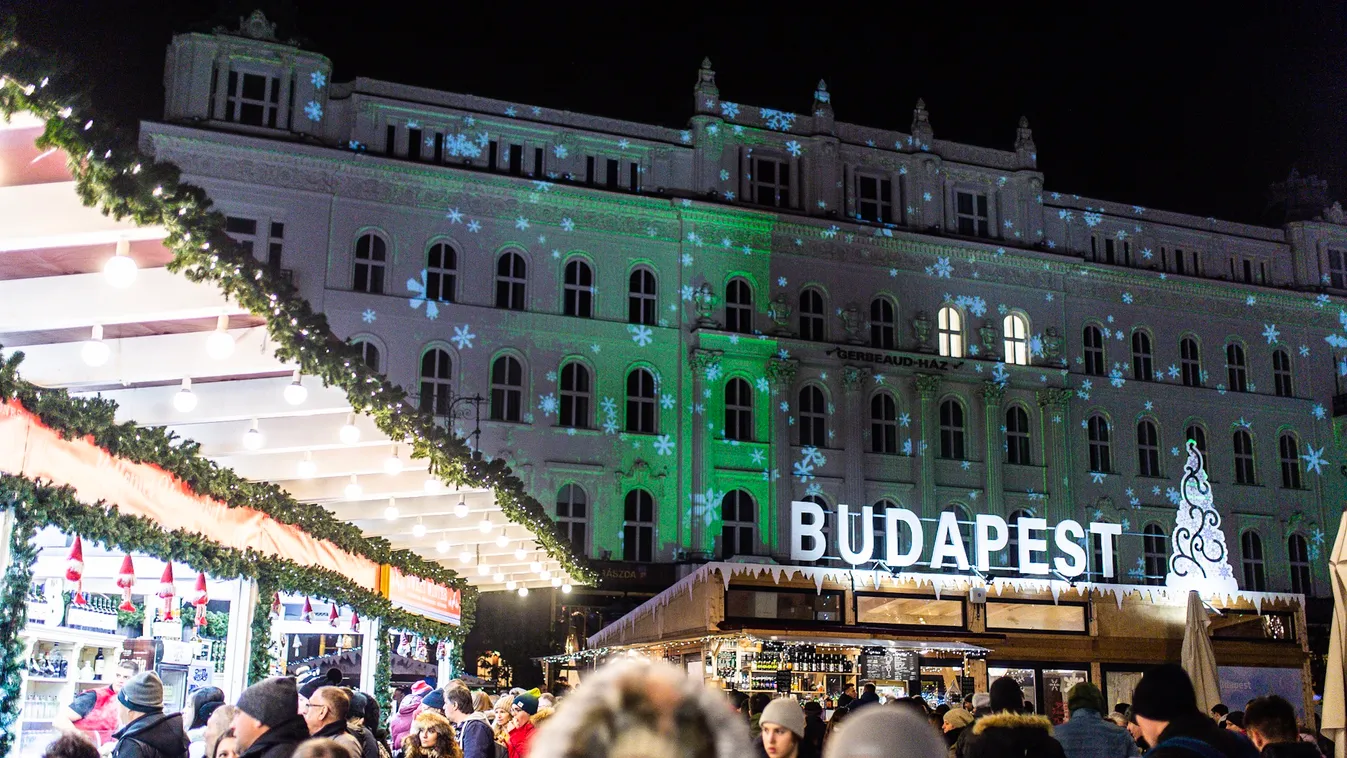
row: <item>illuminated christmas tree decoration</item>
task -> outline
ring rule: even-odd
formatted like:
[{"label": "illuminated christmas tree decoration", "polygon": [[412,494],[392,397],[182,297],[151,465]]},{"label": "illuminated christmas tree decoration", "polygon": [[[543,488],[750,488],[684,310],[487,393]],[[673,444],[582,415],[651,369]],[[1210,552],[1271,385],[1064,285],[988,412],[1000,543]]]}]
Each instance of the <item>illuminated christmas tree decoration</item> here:
[{"label": "illuminated christmas tree decoration", "polygon": [[1223,533],[1220,528],[1221,518],[1214,505],[1212,491],[1205,469],[1203,457],[1195,441],[1190,439],[1187,443],[1188,457],[1181,482],[1181,497],[1171,538],[1172,548],[1166,585],[1172,589],[1187,590],[1193,589],[1205,593],[1227,592],[1234,593],[1240,591],[1231,567]]}]

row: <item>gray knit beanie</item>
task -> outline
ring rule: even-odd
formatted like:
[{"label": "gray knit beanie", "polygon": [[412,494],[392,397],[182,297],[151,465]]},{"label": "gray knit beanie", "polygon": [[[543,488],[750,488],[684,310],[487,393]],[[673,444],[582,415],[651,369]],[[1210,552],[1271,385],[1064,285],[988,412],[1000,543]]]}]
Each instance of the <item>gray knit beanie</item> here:
[{"label": "gray knit beanie", "polygon": [[163,684],[158,675],[151,671],[138,674],[130,679],[117,694],[118,701],[129,710],[144,713],[155,713],[163,711]]},{"label": "gray knit beanie", "polygon": [[266,679],[246,689],[238,699],[237,706],[241,711],[251,716],[267,727],[275,727],[298,714],[298,694],[294,677],[279,676]]}]

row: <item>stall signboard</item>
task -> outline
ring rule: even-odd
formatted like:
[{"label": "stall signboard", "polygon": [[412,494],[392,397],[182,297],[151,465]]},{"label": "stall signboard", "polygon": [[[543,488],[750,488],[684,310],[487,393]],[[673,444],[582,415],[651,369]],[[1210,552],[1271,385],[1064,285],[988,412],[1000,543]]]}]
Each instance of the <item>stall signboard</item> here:
[{"label": "stall signboard", "polygon": [[863,679],[887,681],[913,681],[920,678],[919,658],[916,652],[879,648],[881,649],[866,649],[860,660],[860,672]]},{"label": "stall signboard", "polygon": [[449,624],[456,625],[461,624],[461,593],[459,589],[446,587],[431,581],[412,576],[405,575],[395,567],[385,567],[385,594],[395,606],[420,615]]}]

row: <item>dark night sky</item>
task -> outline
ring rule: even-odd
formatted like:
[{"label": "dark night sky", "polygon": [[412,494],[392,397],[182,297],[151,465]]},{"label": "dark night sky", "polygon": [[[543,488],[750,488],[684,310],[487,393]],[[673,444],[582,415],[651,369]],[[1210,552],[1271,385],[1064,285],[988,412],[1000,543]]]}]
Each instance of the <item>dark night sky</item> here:
[{"label": "dark night sky", "polygon": [[914,10],[926,4],[886,3],[898,10],[822,19],[812,15],[843,4],[772,3],[760,14],[722,3],[646,2],[590,10],[576,4],[381,2],[359,4],[357,14],[339,13],[337,3],[288,0],[198,2],[154,0],[0,0],[0,14],[15,13],[21,38],[58,54],[89,81],[98,108],[129,121],[161,115],[163,54],[172,32],[205,28],[260,7],[281,23],[280,36],[299,35],[334,61],[337,81],[362,76],[677,127],[689,118],[695,70],[703,56],[711,56],[724,100],[805,112],[817,79],[827,79],[839,120],[907,130],[916,98],[925,97],[937,137],[1010,150],[1018,116],[1030,117],[1048,189],[1241,221],[1258,221],[1267,185],[1293,168],[1328,179],[1335,198],[1347,195],[1347,2],[1107,4],[1115,13],[1069,5],[946,3],[949,12]]}]

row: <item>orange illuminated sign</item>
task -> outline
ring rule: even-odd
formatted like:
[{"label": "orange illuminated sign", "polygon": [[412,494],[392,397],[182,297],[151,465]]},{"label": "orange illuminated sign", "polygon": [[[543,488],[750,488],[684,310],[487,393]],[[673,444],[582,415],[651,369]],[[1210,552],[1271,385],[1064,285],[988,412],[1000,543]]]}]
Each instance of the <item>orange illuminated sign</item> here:
[{"label": "orange illuminated sign", "polygon": [[391,602],[396,606],[420,615],[454,625],[459,625],[461,621],[461,591],[416,577],[405,575],[395,567],[385,566],[384,571],[385,593]]}]

